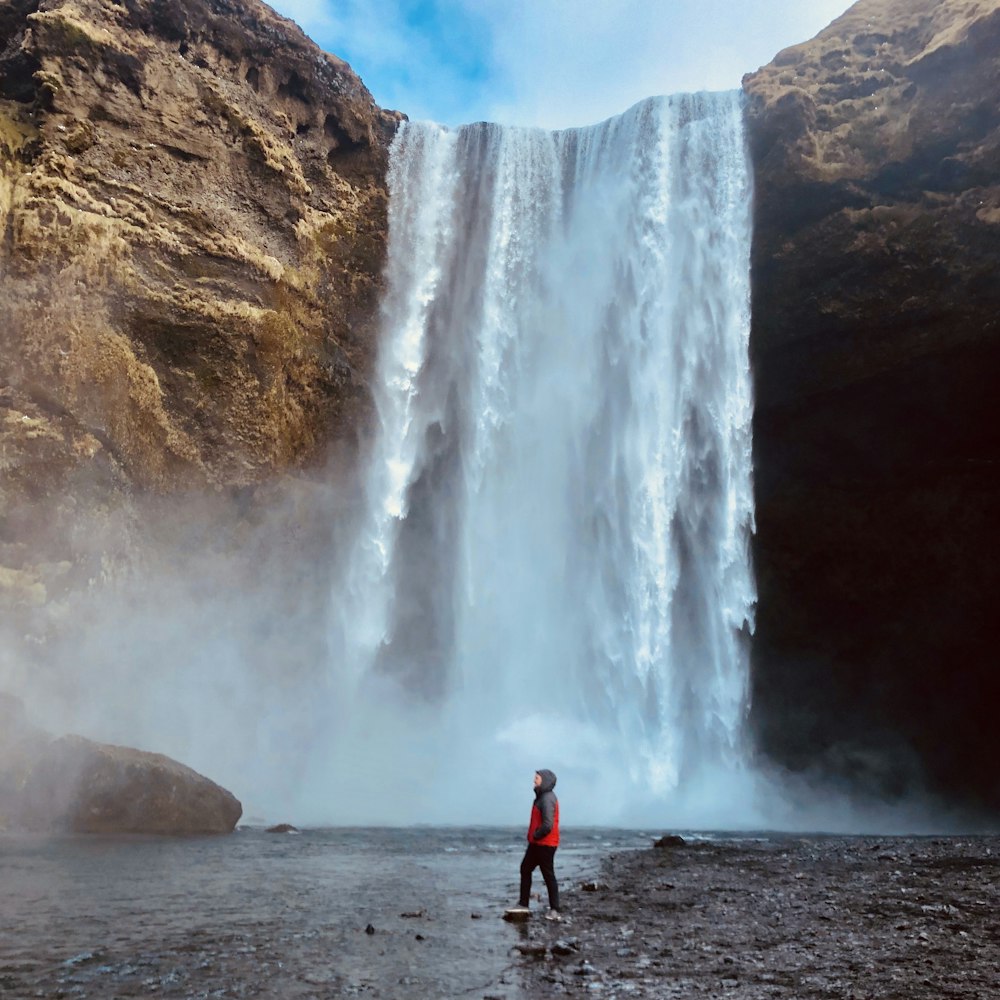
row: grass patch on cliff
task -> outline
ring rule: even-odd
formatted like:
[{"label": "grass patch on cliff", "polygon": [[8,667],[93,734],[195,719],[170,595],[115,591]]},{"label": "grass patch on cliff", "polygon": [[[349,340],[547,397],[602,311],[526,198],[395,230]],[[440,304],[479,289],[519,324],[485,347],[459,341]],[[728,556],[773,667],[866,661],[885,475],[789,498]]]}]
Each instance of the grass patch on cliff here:
[{"label": "grass patch on cliff", "polygon": [[0,155],[12,158],[29,142],[36,138],[39,134],[38,128],[21,121],[17,116],[13,116],[5,112],[0,104]]}]

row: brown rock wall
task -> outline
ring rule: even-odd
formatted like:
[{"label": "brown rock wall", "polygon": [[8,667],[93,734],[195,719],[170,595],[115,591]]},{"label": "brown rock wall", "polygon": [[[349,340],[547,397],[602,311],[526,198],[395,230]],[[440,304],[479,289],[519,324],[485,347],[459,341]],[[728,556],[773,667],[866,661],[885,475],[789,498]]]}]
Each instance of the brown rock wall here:
[{"label": "brown rock wall", "polygon": [[399,116],[382,112],[346,63],[323,53],[291,23],[254,0],[128,0],[121,4],[96,0],[11,0],[0,13],[0,386],[0,539],[23,542],[22,526],[48,504],[49,537],[85,508],[122,505],[131,493],[250,486],[283,469],[317,459],[331,440],[352,440],[370,405],[368,387],[386,224],[385,158]]},{"label": "brown rock wall", "polygon": [[1000,431],[995,386],[1000,368],[1000,1],[996,0],[862,0],[813,40],[780,53],[771,64],[745,79],[756,181],[752,351],[757,393],[755,432],[760,606],[754,658],[754,716],[763,748],[795,768],[820,764],[894,790],[915,783],[921,771],[938,787],[1000,806],[993,705],[1000,690],[991,625],[1000,612]]}]

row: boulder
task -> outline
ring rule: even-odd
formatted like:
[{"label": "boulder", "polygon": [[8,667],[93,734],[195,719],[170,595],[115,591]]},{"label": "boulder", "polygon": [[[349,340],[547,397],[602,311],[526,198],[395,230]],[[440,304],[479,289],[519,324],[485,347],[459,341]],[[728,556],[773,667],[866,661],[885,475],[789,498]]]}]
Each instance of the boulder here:
[{"label": "boulder", "polygon": [[926,778],[938,789],[1000,808],[1000,790],[993,763],[1000,749],[1000,731],[995,724],[996,667],[992,624],[1000,615],[1000,437],[996,387],[1000,374],[1000,0],[862,0],[811,41],[781,52],[771,64],[745,78],[750,144],[756,177],[751,350],[756,392],[755,463],[759,605],[753,656],[753,726],[763,749],[790,767],[831,769],[883,794],[912,790]]},{"label": "boulder", "polygon": [[0,828],[47,832],[156,834],[181,835],[231,833],[243,812],[240,803],[231,793],[191,769],[166,756],[130,748],[98,743],[74,735],[53,739],[35,729],[25,727],[13,738],[8,734],[0,743]]},{"label": "boulder", "polygon": [[676,835],[665,835],[656,840],[653,845],[655,848],[663,850],[678,848],[686,846],[686,842],[683,837]]}]

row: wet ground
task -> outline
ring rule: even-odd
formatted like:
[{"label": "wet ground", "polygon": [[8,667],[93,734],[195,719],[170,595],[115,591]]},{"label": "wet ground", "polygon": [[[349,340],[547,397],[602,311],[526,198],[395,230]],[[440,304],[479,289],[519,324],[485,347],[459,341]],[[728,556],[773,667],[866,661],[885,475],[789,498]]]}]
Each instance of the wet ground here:
[{"label": "wet ground", "polygon": [[681,847],[616,854],[609,859],[591,891],[578,890],[566,896],[568,919],[555,927],[541,920],[530,922],[521,941],[524,992],[531,997],[574,995],[611,998],[719,997],[729,1000],[996,1000],[1000,995],[1000,837],[866,838],[781,837],[693,842]]},{"label": "wet ground", "polygon": [[567,917],[556,925],[538,917],[519,927],[502,922],[500,914],[514,900],[523,832],[510,829],[340,830],[277,835],[247,829],[223,838],[188,839],[87,837],[39,840],[0,836],[0,998],[268,998],[292,1000],[368,997],[438,1000],[463,997],[520,1000],[570,994],[612,998],[720,997],[730,1000],[996,1000],[1000,993],[1000,837],[897,838],[765,836],[693,839],[681,847],[650,851],[651,834],[626,831],[566,831],[557,859]]},{"label": "wet ground", "polygon": [[[257,998],[326,1000],[333,997],[434,998],[483,996],[498,988],[508,998],[521,997],[519,955],[510,950],[518,935],[499,915],[515,898],[523,835],[522,829],[337,829],[278,835],[243,829],[229,837],[184,839],[89,837],[36,839],[0,835],[0,998]],[[607,851],[642,846],[650,837],[625,831],[567,831],[559,862],[567,885],[596,870]]]}]

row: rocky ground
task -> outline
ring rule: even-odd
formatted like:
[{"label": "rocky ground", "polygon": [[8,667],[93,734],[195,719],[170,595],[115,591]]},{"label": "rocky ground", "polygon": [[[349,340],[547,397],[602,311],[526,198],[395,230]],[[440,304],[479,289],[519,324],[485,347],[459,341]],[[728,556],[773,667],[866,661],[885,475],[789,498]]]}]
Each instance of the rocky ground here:
[{"label": "rocky ground", "polygon": [[520,950],[527,996],[581,994],[606,997],[667,997],[790,998],[851,998],[909,1000],[954,997],[970,1000],[1000,996],[1000,836],[927,838],[801,837],[700,843],[611,856],[598,882],[566,895],[567,919],[561,925],[535,919],[523,931]]}]

